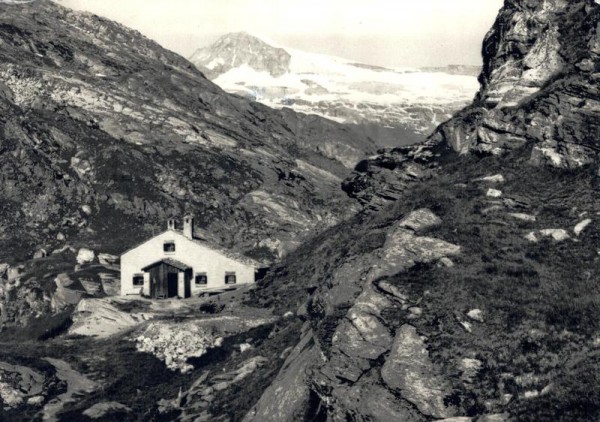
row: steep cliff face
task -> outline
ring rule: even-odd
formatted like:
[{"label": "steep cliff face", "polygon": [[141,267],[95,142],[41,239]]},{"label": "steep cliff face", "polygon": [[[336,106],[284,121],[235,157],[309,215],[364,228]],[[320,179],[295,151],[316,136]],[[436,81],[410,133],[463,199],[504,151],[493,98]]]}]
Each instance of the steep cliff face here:
[{"label": "steep cliff face", "polygon": [[600,49],[600,6],[592,0],[566,1],[562,0],[512,1],[507,0],[492,29],[485,38],[483,47],[484,67],[480,76],[481,88],[473,105],[439,128],[434,139],[446,142],[457,152],[474,152],[499,154],[530,142],[535,143],[531,158],[533,164],[547,164],[558,167],[571,168],[598,163],[598,135],[600,131]]},{"label": "steep cliff face", "polygon": [[344,183],[344,190],[364,204],[375,207],[396,199],[397,194],[385,196],[385,192],[402,190],[412,177],[415,166],[433,169],[454,159],[455,154],[502,155],[512,150],[525,148],[529,150],[530,158],[528,165],[545,165],[568,169],[600,165],[600,5],[592,0],[563,1],[546,0],[542,1],[506,1],[483,44],[484,66],[479,78],[481,87],[473,103],[439,126],[426,142],[412,147],[395,149],[361,163]]}]

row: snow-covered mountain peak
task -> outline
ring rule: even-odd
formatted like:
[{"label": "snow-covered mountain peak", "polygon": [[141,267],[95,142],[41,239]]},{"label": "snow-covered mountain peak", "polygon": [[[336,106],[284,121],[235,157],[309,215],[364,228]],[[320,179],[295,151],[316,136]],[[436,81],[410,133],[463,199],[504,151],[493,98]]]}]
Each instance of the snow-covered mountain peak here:
[{"label": "snow-covered mountain peak", "polygon": [[319,115],[344,123],[376,125],[388,128],[397,128],[416,134],[427,134],[472,100],[479,87],[477,80],[472,74],[460,74],[460,67],[446,71],[438,69],[423,70],[412,68],[388,68],[366,64],[338,57],[275,46],[261,38],[244,32],[225,35],[210,46],[200,49],[191,57],[191,61],[211,79],[225,90],[248,97],[275,108],[290,107],[297,111]]},{"label": "snow-covered mountain peak", "polygon": [[244,66],[248,66],[259,72],[266,72],[275,78],[289,72],[290,54],[283,49],[271,45],[259,38],[246,32],[229,33],[223,36],[210,46],[198,49],[189,59],[211,79],[220,75],[230,70]]}]

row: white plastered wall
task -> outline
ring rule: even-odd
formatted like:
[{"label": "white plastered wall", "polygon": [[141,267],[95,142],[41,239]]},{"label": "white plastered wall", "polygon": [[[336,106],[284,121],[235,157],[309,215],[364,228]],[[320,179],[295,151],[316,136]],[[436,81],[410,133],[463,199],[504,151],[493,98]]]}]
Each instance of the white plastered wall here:
[{"label": "white plastered wall", "polygon": [[[205,246],[187,238],[177,231],[168,230],[125,253],[121,257],[121,295],[139,295],[144,287],[138,286],[133,286],[133,275],[144,273],[140,270],[148,265],[166,258],[171,258],[185,264],[193,269],[191,284],[191,295],[196,296],[203,291],[225,287],[225,272],[235,272],[237,285],[255,283],[255,267],[239,262]],[[207,285],[195,286],[195,273],[206,273],[208,280]],[[175,252],[164,252],[163,246],[166,241],[175,241]]]}]

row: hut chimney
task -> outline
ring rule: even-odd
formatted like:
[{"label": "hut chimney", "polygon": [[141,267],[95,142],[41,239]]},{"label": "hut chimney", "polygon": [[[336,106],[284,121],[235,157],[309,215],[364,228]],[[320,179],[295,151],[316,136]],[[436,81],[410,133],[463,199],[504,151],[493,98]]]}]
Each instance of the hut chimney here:
[{"label": "hut chimney", "polygon": [[194,225],[194,221],[193,216],[189,215],[185,215],[187,216],[184,216],[183,235],[189,239],[193,239]]},{"label": "hut chimney", "polygon": [[169,230],[175,230],[175,220],[173,219],[168,219],[167,224],[168,231]]}]

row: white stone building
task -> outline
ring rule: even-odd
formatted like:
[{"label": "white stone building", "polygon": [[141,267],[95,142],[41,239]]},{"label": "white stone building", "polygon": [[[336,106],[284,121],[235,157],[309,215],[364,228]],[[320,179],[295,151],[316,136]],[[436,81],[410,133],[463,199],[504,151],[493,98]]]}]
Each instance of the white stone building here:
[{"label": "white stone building", "polygon": [[183,232],[176,230],[174,220],[169,220],[167,230],[149,239],[121,255],[121,295],[142,295],[153,298],[188,297],[197,296],[201,293],[254,283],[262,265],[251,259],[220,248],[204,240],[194,236],[193,218],[187,215],[184,219]]}]

